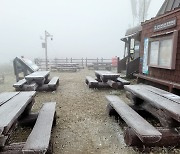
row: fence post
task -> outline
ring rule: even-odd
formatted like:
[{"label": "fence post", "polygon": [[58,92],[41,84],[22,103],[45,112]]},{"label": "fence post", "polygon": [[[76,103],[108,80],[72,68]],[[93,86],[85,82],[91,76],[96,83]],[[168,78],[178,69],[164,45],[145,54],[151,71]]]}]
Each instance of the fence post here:
[{"label": "fence post", "polygon": [[55,63],[55,67],[57,68],[57,58],[54,59]]},{"label": "fence post", "polygon": [[103,58],[101,58],[101,62],[103,63]]},{"label": "fence post", "polygon": [[68,58],[66,56],[66,63],[68,63]]},{"label": "fence post", "polygon": [[84,62],[82,57],[82,66],[84,66]]},{"label": "fence post", "polygon": [[87,66],[87,56],[86,58],[86,68]]},{"label": "fence post", "polygon": [[98,57],[97,59],[97,64],[98,62]]},{"label": "fence post", "polygon": [[71,64],[72,62],[72,56],[71,58]]}]

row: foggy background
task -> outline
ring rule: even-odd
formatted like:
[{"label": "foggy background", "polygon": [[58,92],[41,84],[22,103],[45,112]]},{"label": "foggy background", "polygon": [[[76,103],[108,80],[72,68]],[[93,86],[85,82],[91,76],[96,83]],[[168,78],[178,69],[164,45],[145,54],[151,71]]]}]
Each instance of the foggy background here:
[{"label": "foggy background", "polygon": [[[115,56],[123,57],[124,43],[120,41],[120,38],[124,37],[125,33],[128,28],[133,27],[133,21],[130,0],[28,0],[1,0],[0,5],[0,63],[8,62],[17,56],[23,56],[30,59],[39,58],[45,58],[45,53],[42,44],[43,40],[40,39],[40,36],[44,37],[44,31],[46,30],[53,35],[53,42],[48,37],[48,58],[64,58],[68,57],[79,58],[85,57],[92,58],[111,58]],[[148,18],[154,17],[160,8],[164,0],[152,0],[148,15]]]}]

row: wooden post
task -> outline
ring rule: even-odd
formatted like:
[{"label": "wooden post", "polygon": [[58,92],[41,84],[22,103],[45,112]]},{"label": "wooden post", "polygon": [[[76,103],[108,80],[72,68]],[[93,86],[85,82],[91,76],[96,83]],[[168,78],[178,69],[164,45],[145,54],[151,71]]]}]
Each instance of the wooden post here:
[{"label": "wooden post", "polygon": [[84,66],[84,62],[82,57],[82,66]]},{"label": "wooden post", "polygon": [[68,63],[68,58],[66,56],[66,63]]},{"label": "wooden post", "polygon": [[54,59],[55,63],[55,67],[57,68],[57,58]]},{"label": "wooden post", "polygon": [[103,62],[103,58],[101,58],[101,62]]},{"label": "wooden post", "polygon": [[87,66],[87,56],[86,58],[86,68]]},{"label": "wooden post", "polygon": [[72,56],[71,58],[71,64],[72,62]]},{"label": "wooden post", "polygon": [[97,59],[97,64],[98,62],[98,57]]}]

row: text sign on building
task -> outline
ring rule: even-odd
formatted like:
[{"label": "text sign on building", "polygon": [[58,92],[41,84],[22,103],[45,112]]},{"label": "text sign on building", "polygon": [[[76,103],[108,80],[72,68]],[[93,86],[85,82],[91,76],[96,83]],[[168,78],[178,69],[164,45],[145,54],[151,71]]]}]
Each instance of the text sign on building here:
[{"label": "text sign on building", "polygon": [[177,22],[176,18],[172,18],[174,19],[171,19],[165,22],[156,24],[154,27],[154,32],[155,32],[159,31],[164,30],[175,27],[177,23]]}]

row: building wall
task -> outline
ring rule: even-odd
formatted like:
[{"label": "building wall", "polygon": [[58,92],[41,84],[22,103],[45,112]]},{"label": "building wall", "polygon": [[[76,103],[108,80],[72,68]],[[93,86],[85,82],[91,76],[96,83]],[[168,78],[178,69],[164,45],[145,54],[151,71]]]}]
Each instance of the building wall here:
[{"label": "building wall", "polygon": [[[139,71],[142,75],[142,62],[144,50],[144,38],[149,38],[153,35],[161,34],[167,32],[171,31],[176,30],[180,30],[180,9],[178,9],[166,14],[159,17],[154,18],[142,24],[142,31],[141,44],[140,53],[141,61]],[[149,67],[149,72],[148,76],[153,77],[160,79],[167,80],[173,82],[180,83],[180,32],[178,31],[178,42],[176,59],[176,63],[175,70],[170,70],[166,69]],[[169,19],[173,19],[171,18],[176,17],[177,19],[177,25],[176,27],[161,31],[157,32],[154,32],[154,25],[165,22]]]}]

